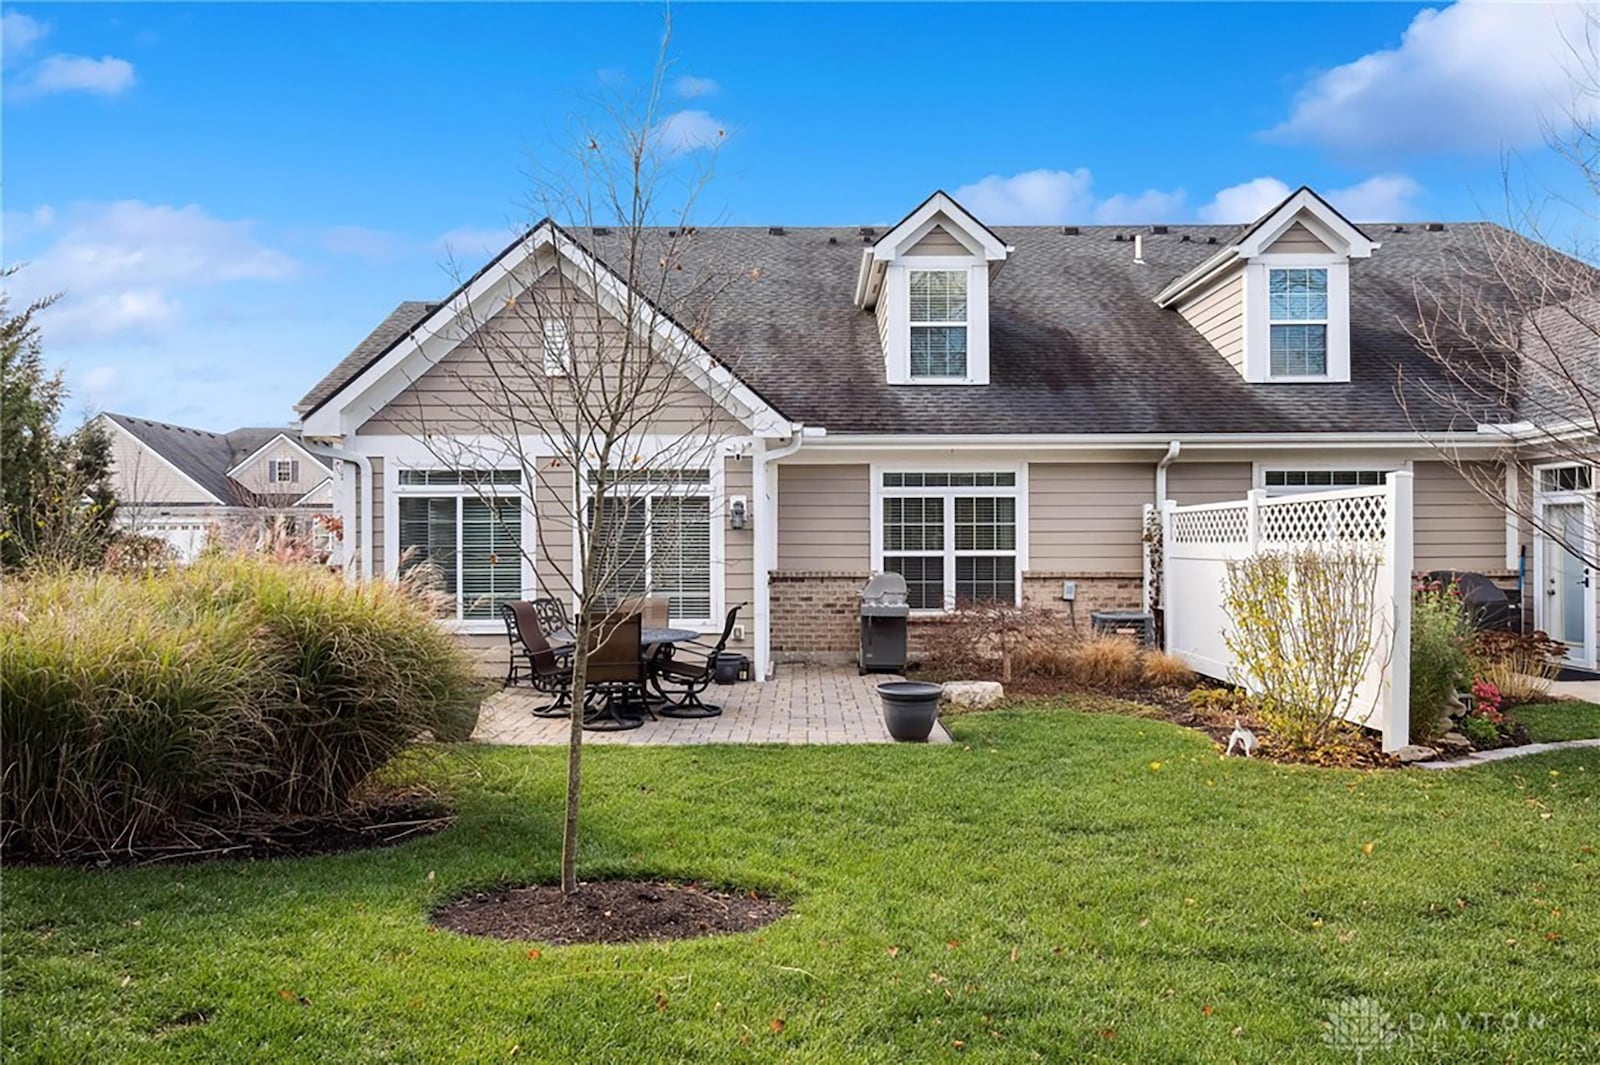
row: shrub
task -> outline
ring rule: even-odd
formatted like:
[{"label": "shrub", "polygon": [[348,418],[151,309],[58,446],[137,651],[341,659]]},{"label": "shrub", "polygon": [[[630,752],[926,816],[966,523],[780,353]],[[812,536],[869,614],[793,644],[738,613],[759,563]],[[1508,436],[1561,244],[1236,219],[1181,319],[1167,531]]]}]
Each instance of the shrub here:
[{"label": "shrub", "polygon": [[1080,639],[1069,618],[1056,611],[1035,607],[991,605],[964,608],[918,625],[919,658],[929,674],[946,679],[997,678],[1003,681],[1033,677],[1059,677],[1065,674],[1065,652]]},{"label": "shrub", "polygon": [[1140,678],[1140,654],[1138,645],[1130,638],[1102,633],[1086,639],[1069,649],[1066,655],[1066,677],[1075,683],[1094,688],[1121,689],[1134,685]]},{"label": "shrub", "polygon": [[1486,630],[1473,637],[1468,653],[1473,674],[1494,685],[1508,703],[1515,704],[1538,701],[1548,697],[1550,684],[1559,673],[1566,650],[1564,645],[1540,631],[1525,635]]},{"label": "shrub", "polygon": [[1465,736],[1477,749],[1492,748],[1499,745],[1501,737],[1498,725],[1488,718],[1477,714],[1470,714],[1462,720],[1462,728]]},{"label": "shrub", "polygon": [[295,817],[336,812],[371,774],[426,730],[448,739],[469,733],[481,688],[471,663],[408,590],[381,582],[353,585],[310,567],[286,567],[262,559],[212,558],[186,569],[136,575],[86,572],[41,574],[5,585],[0,630],[0,845],[49,853],[103,851],[160,841],[192,826],[238,817]]},{"label": "shrub", "polygon": [[1472,637],[1470,621],[1457,588],[1432,584],[1418,588],[1413,597],[1411,632],[1410,725],[1412,736],[1420,741],[1435,734],[1439,729],[1441,716],[1464,680],[1468,671],[1467,647]]},{"label": "shrub", "polygon": [[1376,617],[1378,559],[1373,551],[1354,546],[1267,552],[1228,562],[1223,601],[1232,627],[1225,634],[1226,644],[1257,692],[1262,716],[1289,748],[1320,748],[1333,740],[1347,716],[1371,711],[1354,705],[1359,686],[1378,649]]},{"label": "shrub", "polygon": [[1194,683],[1195,675],[1186,662],[1178,656],[1162,650],[1150,650],[1144,654],[1141,670],[1142,679],[1145,684],[1155,687],[1186,687]]},{"label": "shrub", "polygon": [[1201,687],[1188,692],[1187,700],[1196,716],[1207,722],[1218,725],[1229,725],[1254,722],[1259,708],[1254,699],[1244,689]]}]

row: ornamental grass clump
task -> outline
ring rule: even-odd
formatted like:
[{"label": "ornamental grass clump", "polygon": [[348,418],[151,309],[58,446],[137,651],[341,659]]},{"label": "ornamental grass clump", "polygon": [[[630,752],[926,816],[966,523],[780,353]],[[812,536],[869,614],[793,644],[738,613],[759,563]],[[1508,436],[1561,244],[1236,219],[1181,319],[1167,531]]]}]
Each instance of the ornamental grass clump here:
[{"label": "ornamental grass clump", "polygon": [[352,585],[313,567],[283,566],[261,558],[209,558],[190,568],[137,574],[43,572],[6,582],[0,604],[0,849],[49,855],[116,851],[198,836],[226,822],[331,815],[345,808],[371,775],[424,733],[455,740],[469,734],[482,688],[470,661],[409,590],[380,582]]},{"label": "ornamental grass clump", "polygon": [[1376,706],[1357,706],[1361,682],[1379,653],[1383,628],[1377,602],[1378,557],[1375,552],[1356,545],[1265,552],[1228,563],[1223,602],[1231,623],[1224,640],[1258,701],[1262,718],[1286,747],[1304,750],[1320,749],[1334,743],[1349,719],[1364,720]]}]

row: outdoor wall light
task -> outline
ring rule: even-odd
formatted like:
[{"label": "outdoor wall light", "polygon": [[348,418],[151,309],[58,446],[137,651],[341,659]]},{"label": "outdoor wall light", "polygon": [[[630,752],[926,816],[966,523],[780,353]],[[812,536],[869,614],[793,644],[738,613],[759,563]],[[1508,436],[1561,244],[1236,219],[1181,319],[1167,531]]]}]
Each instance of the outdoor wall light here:
[{"label": "outdoor wall light", "polygon": [[743,497],[733,497],[730,501],[729,507],[731,527],[736,530],[741,530],[747,527],[748,515],[747,500]]}]

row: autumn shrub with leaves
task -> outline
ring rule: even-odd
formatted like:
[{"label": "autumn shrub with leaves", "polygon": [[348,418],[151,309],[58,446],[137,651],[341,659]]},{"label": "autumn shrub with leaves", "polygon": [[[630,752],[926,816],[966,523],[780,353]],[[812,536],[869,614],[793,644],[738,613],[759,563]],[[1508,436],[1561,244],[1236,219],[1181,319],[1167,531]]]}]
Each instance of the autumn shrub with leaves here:
[{"label": "autumn shrub with leaves", "polygon": [[1196,675],[1185,660],[1179,656],[1163,650],[1147,650],[1143,656],[1141,666],[1141,680],[1145,685],[1156,688],[1187,688],[1195,682]]},{"label": "autumn shrub with leaves", "polygon": [[1458,587],[1430,581],[1417,587],[1413,594],[1410,649],[1410,733],[1415,741],[1422,742],[1439,731],[1442,716],[1457,691],[1461,690],[1469,673],[1467,649],[1472,639],[1471,623]]},{"label": "autumn shrub with leaves", "polygon": [[1377,594],[1378,556],[1361,545],[1264,552],[1228,563],[1223,603],[1231,624],[1224,635],[1229,650],[1257,696],[1262,717],[1289,748],[1313,749],[1331,743],[1345,726],[1347,714],[1358,718],[1373,708],[1355,705],[1361,680],[1380,651]]},{"label": "autumn shrub with leaves", "polygon": [[131,574],[87,571],[41,573],[5,583],[0,602],[0,847],[50,854],[133,848],[226,819],[322,816],[344,809],[363,782],[424,733],[464,740],[473,727],[482,686],[471,662],[410,590],[385,582],[351,584],[313,567],[280,565],[261,558],[208,558],[190,567]]}]

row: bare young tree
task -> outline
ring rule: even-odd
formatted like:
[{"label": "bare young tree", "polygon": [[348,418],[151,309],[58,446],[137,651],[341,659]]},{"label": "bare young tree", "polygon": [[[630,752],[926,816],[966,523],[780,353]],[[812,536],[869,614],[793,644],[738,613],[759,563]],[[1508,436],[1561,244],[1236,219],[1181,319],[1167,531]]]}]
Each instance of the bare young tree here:
[{"label": "bare young tree", "polygon": [[[621,599],[649,594],[671,600],[674,619],[714,620],[709,547],[720,516],[711,489],[716,468],[724,462],[721,436],[742,432],[723,406],[735,384],[725,351],[712,358],[705,346],[720,294],[751,275],[694,266],[692,217],[710,168],[678,154],[660,134],[660,105],[667,64],[665,33],[653,76],[635,103],[607,106],[598,125],[583,125],[564,165],[537,180],[530,213],[539,219],[510,252],[460,285],[446,354],[374,419],[418,442],[442,472],[411,474],[444,480],[492,536],[490,576],[458,590],[466,613],[494,618],[497,601],[519,597],[525,564],[546,594],[559,594],[573,606],[569,749],[561,866],[562,891],[575,891],[584,710],[591,653],[611,635]],[[509,269],[504,295],[487,307],[473,299],[474,284]],[[533,520],[535,546],[524,550],[522,529]],[[430,564],[447,571],[451,562],[432,557]]]},{"label": "bare young tree", "polygon": [[[1589,15],[1581,40],[1569,40],[1566,64],[1574,99],[1558,122],[1546,123],[1546,143],[1577,179],[1580,194],[1523,192],[1508,163],[1504,173],[1506,228],[1480,229],[1481,244],[1463,249],[1444,281],[1416,284],[1418,316],[1410,331],[1434,373],[1401,375],[1397,392],[1416,424],[1444,415],[1453,425],[1500,425],[1506,459],[1591,467],[1600,465],[1600,269],[1600,91],[1600,16]],[[1545,521],[1529,490],[1509,499],[1500,467],[1441,444],[1439,453],[1478,493],[1594,568],[1600,568],[1600,549],[1594,536]],[[1553,208],[1573,226],[1574,237],[1559,240],[1547,218]]]}]

